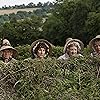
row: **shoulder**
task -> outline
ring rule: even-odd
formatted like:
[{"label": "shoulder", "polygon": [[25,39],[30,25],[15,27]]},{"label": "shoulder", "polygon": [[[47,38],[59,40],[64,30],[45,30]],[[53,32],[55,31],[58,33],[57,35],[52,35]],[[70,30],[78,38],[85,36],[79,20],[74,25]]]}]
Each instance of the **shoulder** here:
[{"label": "shoulder", "polygon": [[83,55],[82,54],[78,54],[78,56],[83,57]]},{"label": "shoulder", "polygon": [[91,52],[90,55],[92,57],[96,57],[98,54],[95,52]]},{"label": "shoulder", "polygon": [[64,60],[69,58],[69,56],[65,54],[64,54],[57,59],[59,60]]}]

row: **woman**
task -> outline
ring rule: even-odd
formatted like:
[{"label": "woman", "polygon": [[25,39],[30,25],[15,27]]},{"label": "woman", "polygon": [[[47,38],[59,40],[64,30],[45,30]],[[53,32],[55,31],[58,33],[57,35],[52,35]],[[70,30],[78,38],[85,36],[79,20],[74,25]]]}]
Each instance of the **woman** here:
[{"label": "woman", "polygon": [[57,59],[60,60],[65,60],[71,57],[72,56],[76,56],[74,57],[78,56],[82,56],[80,53],[81,51],[84,47],[84,45],[80,40],[76,39],[68,38],[66,41],[66,43],[64,47],[64,55],[61,56]]},{"label": "woman", "polygon": [[2,43],[2,45],[0,49],[1,60],[5,63],[9,63],[11,61],[16,60],[14,58],[16,57],[17,53],[16,49],[13,48],[10,43],[7,39],[4,39]]},{"label": "woman", "polygon": [[93,57],[94,56],[100,56],[100,35],[97,35],[96,37],[92,39],[89,43],[89,46],[92,50],[91,56]]},{"label": "woman", "polygon": [[31,48],[32,58],[37,58],[42,59],[46,57],[51,53],[52,45],[51,43],[46,40],[42,39],[38,39],[40,40],[37,40],[31,44]]}]

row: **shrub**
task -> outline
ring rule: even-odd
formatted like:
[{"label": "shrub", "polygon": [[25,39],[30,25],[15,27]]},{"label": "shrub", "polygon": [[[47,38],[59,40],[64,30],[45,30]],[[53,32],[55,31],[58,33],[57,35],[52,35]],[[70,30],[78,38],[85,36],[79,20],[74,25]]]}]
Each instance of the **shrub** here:
[{"label": "shrub", "polygon": [[30,49],[30,45],[22,45],[24,46],[20,46],[16,47],[16,48],[18,52],[17,60],[18,59],[19,60],[23,60],[23,59],[31,57],[31,54],[29,50]]},{"label": "shrub", "polygon": [[[25,58],[30,58],[32,56],[30,52],[30,45],[22,45],[24,46],[20,46],[16,47],[17,51],[18,51],[18,55],[17,59],[20,60],[27,59]],[[63,47],[57,46],[58,47],[53,47],[52,52],[50,56],[58,58],[61,54],[62,56],[63,51]]]},{"label": "shrub", "polygon": [[[32,56],[29,50],[30,50],[30,45],[22,45],[24,46],[20,46],[16,47],[17,51],[18,51],[18,55],[17,59],[20,60],[27,59],[25,58],[30,58]],[[57,58],[62,55],[63,55],[63,47],[57,46],[56,46],[52,48],[52,52],[50,56],[53,57]],[[84,49],[82,52],[83,55],[85,56],[89,56],[91,51],[89,47],[85,48]]]},{"label": "shrub", "polygon": [[[100,97],[100,88],[99,90],[100,84],[100,72],[99,68],[100,64],[100,59],[98,58],[79,57],[75,58],[74,59],[73,57],[66,61],[61,61],[57,60],[54,58],[50,58],[42,60],[36,59],[28,59],[16,62],[7,64],[9,65],[5,65],[2,63],[0,63],[0,88],[1,88],[0,92],[3,99],[0,98],[2,100],[19,100],[17,99],[24,100],[69,100],[94,100],[92,99],[98,100]],[[9,96],[8,94],[9,92]]]}]

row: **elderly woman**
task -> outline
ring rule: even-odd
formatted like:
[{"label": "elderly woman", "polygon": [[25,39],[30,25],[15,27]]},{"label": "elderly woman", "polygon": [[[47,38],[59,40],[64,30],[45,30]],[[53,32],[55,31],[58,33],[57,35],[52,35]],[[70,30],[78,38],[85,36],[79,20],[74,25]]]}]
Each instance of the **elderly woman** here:
[{"label": "elderly woman", "polygon": [[0,49],[1,60],[5,63],[9,63],[11,61],[16,60],[14,58],[16,57],[17,53],[16,49],[13,48],[10,43],[7,39],[4,39],[2,43],[2,45]]},{"label": "elderly woman", "polygon": [[65,60],[71,57],[72,56],[82,56],[80,53],[81,51],[84,47],[84,45],[80,40],[76,39],[68,38],[66,41],[66,43],[64,47],[64,55],[61,56],[57,59],[60,60]]},{"label": "elderly woman", "polygon": [[100,56],[100,35],[97,35],[96,37],[92,39],[89,43],[89,46],[92,50],[91,56],[93,57],[94,56]]},{"label": "elderly woman", "polygon": [[37,40],[31,44],[31,48],[32,58],[37,58],[42,59],[46,57],[51,53],[52,45],[51,43],[46,40],[42,39],[38,39],[40,40]]}]

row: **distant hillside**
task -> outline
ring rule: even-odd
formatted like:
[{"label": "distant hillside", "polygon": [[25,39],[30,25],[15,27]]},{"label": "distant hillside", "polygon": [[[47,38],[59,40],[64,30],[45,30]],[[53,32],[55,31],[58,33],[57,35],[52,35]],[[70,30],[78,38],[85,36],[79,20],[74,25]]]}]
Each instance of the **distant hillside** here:
[{"label": "distant hillside", "polygon": [[25,11],[29,12],[29,11],[33,12],[33,10],[42,9],[40,8],[26,8],[24,9],[12,9],[4,10],[0,10],[0,15],[8,14],[12,13],[16,13],[15,14],[19,11]]}]

